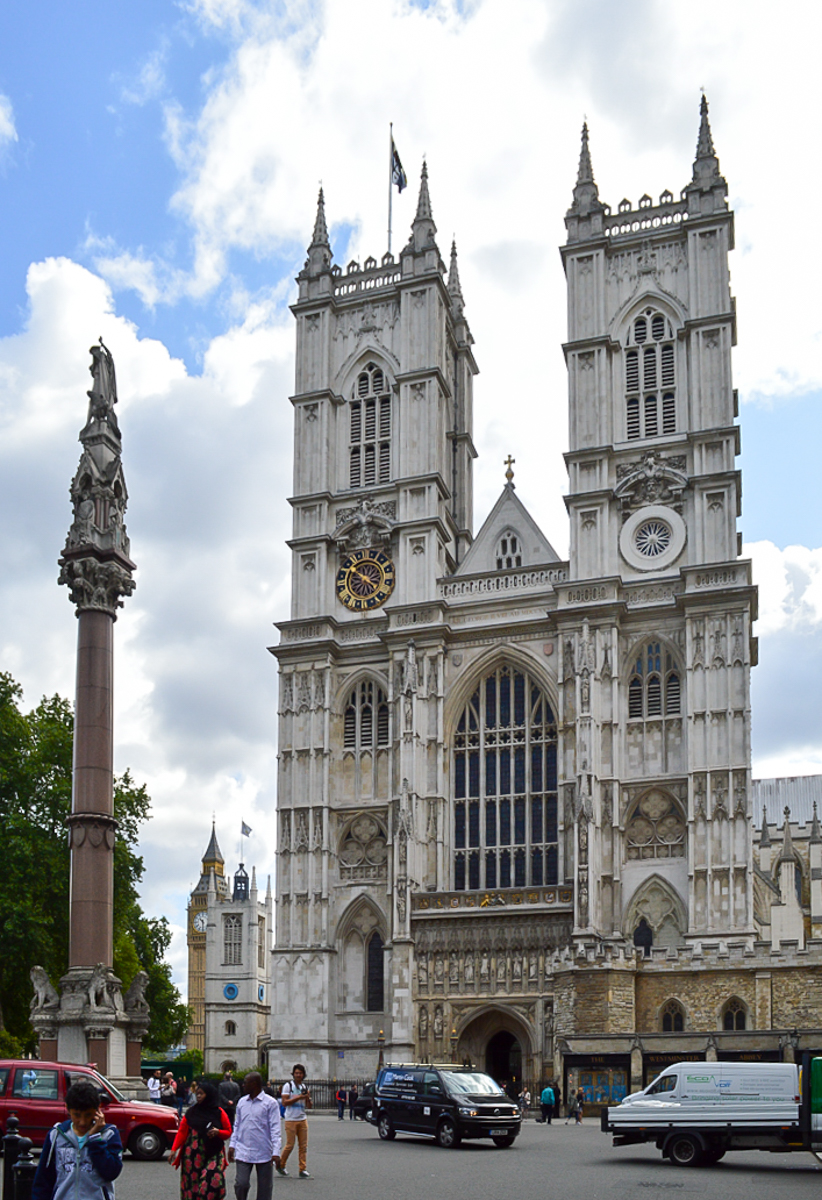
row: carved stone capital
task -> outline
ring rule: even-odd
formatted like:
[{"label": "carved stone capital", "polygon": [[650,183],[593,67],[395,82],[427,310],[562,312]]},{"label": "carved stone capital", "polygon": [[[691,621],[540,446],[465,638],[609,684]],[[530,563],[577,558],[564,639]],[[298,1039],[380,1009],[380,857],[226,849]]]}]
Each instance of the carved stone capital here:
[{"label": "carved stone capital", "polygon": [[103,559],[85,549],[78,552],[66,550],[59,561],[60,571],[58,583],[68,586],[71,601],[75,604],[78,616],[84,610],[104,611],[116,619],[116,609],[123,607],[123,597],[132,595],[136,585],[131,574],[133,566],[128,560],[118,557]]}]

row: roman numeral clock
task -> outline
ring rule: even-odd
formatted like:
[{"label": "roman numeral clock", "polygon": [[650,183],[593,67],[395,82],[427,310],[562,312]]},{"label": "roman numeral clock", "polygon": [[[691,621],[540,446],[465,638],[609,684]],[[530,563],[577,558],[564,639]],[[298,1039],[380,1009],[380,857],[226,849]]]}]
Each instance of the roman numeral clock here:
[{"label": "roman numeral clock", "polygon": [[336,594],[341,603],[353,611],[366,611],[379,607],[387,601],[393,590],[395,582],[395,568],[392,559],[382,550],[371,548],[362,548],[350,552],[343,558],[336,577]]}]

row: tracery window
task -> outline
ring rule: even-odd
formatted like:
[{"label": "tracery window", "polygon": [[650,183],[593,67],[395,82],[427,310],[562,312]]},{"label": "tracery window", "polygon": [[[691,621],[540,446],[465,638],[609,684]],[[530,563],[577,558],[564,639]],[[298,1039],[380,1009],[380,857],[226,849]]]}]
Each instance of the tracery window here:
[{"label": "tracery window", "polygon": [[242,965],[242,916],[238,915],[226,915],[223,920],[224,948],[224,956],[223,961],[224,965]]},{"label": "tracery window", "polygon": [[684,1031],[685,1024],[684,1019],[684,1010],[678,1001],[672,999],[668,1001],[662,1009],[661,1020],[661,1028],[662,1032],[680,1032]]},{"label": "tracery window", "polygon": [[674,332],[670,320],[660,312],[648,308],[632,322],[626,340],[625,359],[626,433],[627,440],[657,437],[661,434],[670,434],[676,432],[676,382]]},{"label": "tracery window", "polygon": [[498,540],[495,552],[496,570],[516,568],[522,567],[522,546],[520,537],[513,530],[507,529]]},{"label": "tracery window", "polygon": [[626,825],[625,832],[626,857],[630,860],[683,857],[685,853],[686,825],[678,806],[671,796],[660,790],[654,789],[644,795],[637,805]]},{"label": "tracery window", "polygon": [[557,798],[557,735],[555,717],[542,688],[525,672],[503,665],[485,677],[463,710],[455,733],[453,766],[454,792],[452,839],[453,853],[453,885],[456,891],[556,884],[558,875]]},{"label": "tracery window", "polygon": [[742,1001],[737,997],[732,997],[725,1005],[723,1009],[722,1020],[722,1026],[724,1030],[732,1031],[735,1030],[744,1030],[746,1027],[746,1008]]},{"label": "tracery window", "polygon": [[356,379],[349,408],[350,423],[349,436],[349,484],[352,489],[388,482],[390,476],[391,428],[391,397],[387,380],[382,369],[370,361]]},{"label": "tracery window", "polygon": [[659,641],[646,643],[639,651],[628,686],[628,715],[630,719],[637,719],[679,715],[681,708],[681,687],[679,670],[673,655],[667,650],[663,651]]},{"label": "tracery window", "polygon": [[366,984],[367,996],[366,1011],[371,1012],[381,1012],[384,1008],[384,960],[383,941],[378,931],[374,931],[367,942],[367,951]]},{"label": "tracery window", "polygon": [[370,680],[363,680],[352,690],[344,715],[343,746],[345,750],[364,751],[372,751],[376,748],[387,747],[389,743],[389,710],[386,694]]}]

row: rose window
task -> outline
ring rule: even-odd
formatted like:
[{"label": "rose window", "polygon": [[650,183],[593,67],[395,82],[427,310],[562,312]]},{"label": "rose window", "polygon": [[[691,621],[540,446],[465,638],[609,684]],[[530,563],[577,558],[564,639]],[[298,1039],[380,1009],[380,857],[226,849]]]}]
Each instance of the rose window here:
[{"label": "rose window", "polygon": [[672,531],[669,525],[661,519],[657,518],[644,522],[637,530],[635,536],[635,546],[637,551],[646,558],[656,558],[663,554],[670,547],[672,540]]}]

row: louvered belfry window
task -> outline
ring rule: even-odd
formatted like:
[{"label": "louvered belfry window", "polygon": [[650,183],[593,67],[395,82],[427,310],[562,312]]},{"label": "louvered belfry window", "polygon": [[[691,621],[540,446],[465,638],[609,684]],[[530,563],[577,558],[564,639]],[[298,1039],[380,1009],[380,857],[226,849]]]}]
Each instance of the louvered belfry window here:
[{"label": "louvered belfry window", "polygon": [[628,685],[628,719],[656,718],[681,715],[681,686],[679,669],[673,655],[658,642],[652,641],[643,646],[639,652]]},{"label": "louvered belfry window", "polygon": [[676,381],[674,331],[669,318],[648,308],[643,315],[637,317],[630,326],[624,353],[625,366],[626,440],[636,440],[676,433]]},{"label": "louvered belfry window", "polygon": [[387,699],[385,693],[371,681],[366,680],[359,683],[352,691],[344,713],[343,746],[345,750],[368,751],[389,746],[389,712]]},{"label": "louvered belfry window", "polygon": [[354,488],[369,487],[389,481],[391,466],[391,398],[384,372],[373,362],[367,364],[356,380],[350,405],[349,444],[349,487]]}]

